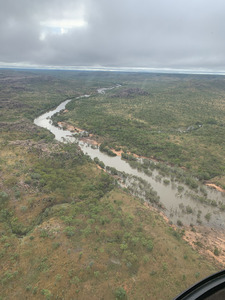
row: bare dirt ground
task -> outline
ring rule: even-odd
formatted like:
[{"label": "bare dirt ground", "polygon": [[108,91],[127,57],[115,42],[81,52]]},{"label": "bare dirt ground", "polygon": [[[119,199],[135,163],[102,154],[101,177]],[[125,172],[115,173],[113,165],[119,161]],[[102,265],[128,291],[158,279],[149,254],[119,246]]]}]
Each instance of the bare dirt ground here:
[{"label": "bare dirt ground", "polygon": [[[194,229],[190,226],[185,226],[181,228],[184,229],[184,233],[183,238],[191,247],[203,256],[213,261],[223,268],[225,267],[225,231],[221,229],[217,229],[209,227],[201,226],[195,226]],[[144,205],[153,211],[157,211],[166,222],[168,224],[170,224],[168,218],[161,212],[149,205],[150,204],[145,203]],[[169,225],[175,230],[179,229],[174,225]]]},{"label": "bare dirt ground", "polygon": [[191,246],[201,254],[214,260],[224,267],[225,265],[225,234],[224,230],[219,229],[215,229],[208,227],[199,226],[195,227],[196,232],[192,231],[191,227],[186,227],[185,230],[185,234],[182,238],[187,241]]},{"label": "bare dirt ground", "polygon": [[83,129],[81,129],[72,125],[69,124],[65,122],[58,122],[58,126],[62,128],[65,127],[68,131],[75,132],[79,133],[83,131]]},{"label": "bare dirt ground", "polygon": [[206,185],[215,189],[218,191],[223,192],[225,192],[225,190],[215,184],[211,183],[206,183]]}]

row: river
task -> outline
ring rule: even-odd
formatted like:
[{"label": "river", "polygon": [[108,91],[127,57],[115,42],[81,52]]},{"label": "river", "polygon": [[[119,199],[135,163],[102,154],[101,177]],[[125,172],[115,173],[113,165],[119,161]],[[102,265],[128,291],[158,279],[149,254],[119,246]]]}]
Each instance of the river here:
[{"label": "river", "polygon": [[[183,184],[179,184],[175,182],[171,182],[169,177],[163,178],[168,180],[170,183],[165,184],[164,180],[159,181],[159,174],[157,170],[154,170],[150,176],[146,175],[145,173],[133,168],[124,160],[120,156],[112,157],[104,153],[100,152],[98,148],[95,149],[87,143],[74,137],[72,132],[55,126],[52,123],[51,117],[65,108],[68,103],[74,100],[66,100],[54,109],[43,114],[34,120],[34,124],[47,129],[55,135],[55,139],[61,142],[67,143],[68,142],[78,142],[83,152],[88,155],[93,159],[96,157],[107,166],[115,168],[119,171],[145,180],[157,193],[160,198],[160,202],[164,207],[163,212],[175,225],[179,220],[185,225],[198,225],[199,223],[205,226],[209,226],[215,228],[225,228],[224,219],[225,221],[225,211],[220,210],[218,206],[207,205],[191,198],[188,194],[190,193],[198,195],[199,193],[192,190]],[[206,186],[204,188],[207,193],[207,198],[214,200],[218,204],[225,203],[224,193],[219,192]],[[97,90],[99,94],[104,94],[108,90],[119,87],[120,85],[115,86],[117,87],[107,88],[102,88]],[[135,183],[128,179],[125,183],[126,187]],[[177,189],[178,185],[183,187],[183,191],[179,193]],[[77,98],[88,98],[90,95],[84,95]],[[186,209],[187,207],[191,208],[191,212]]]}]

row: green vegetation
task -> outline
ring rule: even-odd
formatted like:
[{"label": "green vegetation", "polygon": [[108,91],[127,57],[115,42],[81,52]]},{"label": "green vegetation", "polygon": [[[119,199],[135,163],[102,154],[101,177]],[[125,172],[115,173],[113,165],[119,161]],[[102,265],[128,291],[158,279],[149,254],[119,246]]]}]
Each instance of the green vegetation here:
[{"label": "green vegetation", "polygon": [[[164,219],[137,198],[132,197],[127,191],[119,188],[114,177],[99,169],[87,156],[83,155],[76,144],[62,144],[54,141],[53,136],[45,130],[32,125],[33,118],[45,110],[56,105],[66,98],[94,92],[99,87],[113,85],[121,80],[125,86],[128,77],[134,81],[138,75],[96,73],[96,78],[92,77],[93,73],[85,72],[66,72],[1,70],[0,79],[1,94],[0,149],[0,271],[1,299],[88,299],[91,294],[91,299],[170,299],[198,280],[220,269],[221,266],[205,258],[192,249],[182,238],[184,232],[183,227],[176,230],[169,226]],[[144,181],[140,181],[139,185],[151,202],[159,202],[158,196]],[[113,137],[107,133],[108,147],[114,144]],[[140,97],[147,97],[151,95],[135,89]],[[113,91],[109,100],[113,101],[119,97],[113,96],[120,89]],[[133,163],[137,163],[129,154],[123,157]],[[127,92],[123,93],[124,99],[135,98]],[[105,95],[91,97],[92,101],[100,98],[105,101]],[[101,161],[94,159],[101,168],[105,168]],[[216,256],[221,252],[216,247],[213,251]],[[186,206],[186,213],[191,213],[191,207]],[[73,105],[80,105],[80,100],[75,100]],[[111,174],[117,171],[110,167]],[[131,120],[131,130],[135,122]],[[84,97],[82,102],[87,103]]]},{"label": "green vegetation", "polygon": [[121,287],[120,287],[116,289],[115,292],[116,299],[126,299],[126,291]]},{"label": "green vegetation", "polygon": [[106,144],[102,143],[99,148],[100,150],[101,151],[106,153],[110,156],[116,156],[116,154],[111,150],[109,148]]},{"label": "green vegetation", "polygon": [[225,130],[224,116],[225,112],[224,100],[225,90],[223,83],[223,77],[211,76],[175,75],[133,74],[129,77],[117,76],[123,86],[109,91],[104,95],[93,94],[90,98],[73,101],[68,105],[69,112],[63,116],[63,120],[94,133],[99,140],[108,143],[109,148],[121,147],[126,153],[126,149],[136,154],[154,158],[158,160],[167,162],[172,165],[185,167],[188,172],[202,180],[210,180],[225,187],[225,159],[223,154]]}]

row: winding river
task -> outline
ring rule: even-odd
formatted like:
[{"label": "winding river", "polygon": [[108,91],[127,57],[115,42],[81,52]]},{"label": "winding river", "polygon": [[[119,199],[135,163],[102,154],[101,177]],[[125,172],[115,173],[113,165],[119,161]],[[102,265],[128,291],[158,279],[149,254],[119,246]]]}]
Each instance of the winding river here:
[{"label": "winding river", "polygon": [[[182,193],[178,193],[177,188],[177,183],[164,184],[163,180],[159,181],[159,173],[155,169],[150,177],[144,173],[133,168],[124,160],[122,160],[120,156],[112,157],[99,151],[99,149],[94,149],[89,144],[74,137],[72,132],[55,126],[52,123],[51,117],[65,108],[68,103],[74,100],[66,100],[54,109],[41,115],[34,120],[34,124],[47,129],[55,135],[55,139],[61,142],[78,142],[83,152],[88,155],[93,159],[96,157],[107,166],[116,168],[119,172],[124,172],[130,175],[135,176],[144,180],[156,191],[164,208],[163,212],[173,223],[177,223],[179,219],[183,224],[188,225],[192,224],[195,225],[199,224],[199,220],[201,220],[201,225],[208,226],[215,228],[225,228],[224,219],[225,221],[225,211],[221,211],[218,207],[211,206],[192,199],[188,194],[189,192],[194,193],[186,185],[178,184],[183,187]],[[208,187],[204,187],[207,193],[207,197],[216,201],[216,203],[225,203],[225,199],[224,194]],[[120,85],[115,86],[117,87],[97,89],[99,94],[104,94],[107,90],[119,87]],[[184,207],[191,207],[192,212],[188,214]],[[84,95],[77,98],[88,98],[90,95]],[[125,183],[129,185],[129,180]],[[204,217],[208,214],[209,218]]]}]

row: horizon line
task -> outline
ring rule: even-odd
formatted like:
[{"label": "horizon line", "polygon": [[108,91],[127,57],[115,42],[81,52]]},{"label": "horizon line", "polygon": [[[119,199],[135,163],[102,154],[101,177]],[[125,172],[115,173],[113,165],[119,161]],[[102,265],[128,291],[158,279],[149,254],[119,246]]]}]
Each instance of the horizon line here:
[{"label": "horizon line", "polygon": [[193,69],[161,68],[139,67],[116,67],[94,66],[49,66],[25,64],[10,64],[0,63],[0,69],[10,69],[33,70],[38,70],[73,71],[88,71],[117,72],[121,72],[150,73],[173,74],[207,75],[225,75],[225,71],[217,71],[206,69]]}]

